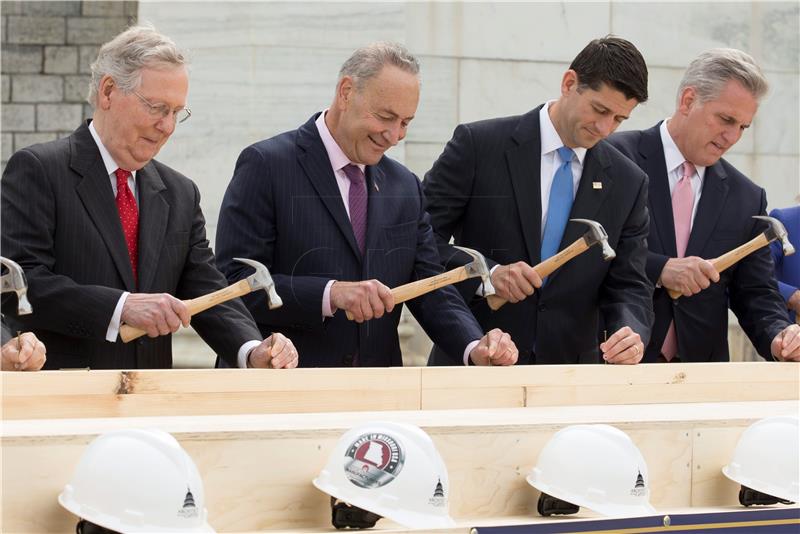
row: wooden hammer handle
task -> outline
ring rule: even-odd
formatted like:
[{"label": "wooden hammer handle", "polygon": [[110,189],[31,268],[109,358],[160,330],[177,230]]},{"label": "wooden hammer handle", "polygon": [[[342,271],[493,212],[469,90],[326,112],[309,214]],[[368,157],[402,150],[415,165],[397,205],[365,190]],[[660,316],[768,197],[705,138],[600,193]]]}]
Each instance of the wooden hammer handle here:
[{"label": "wooden hammer handle", "polygon": [[[584,252],[589,248],[585,239],[581,237],[570,245],[553,256],[533,267],[542,279],[551,274],[570,260]],[[487,302],[490,308],[495,311],[508,302],[504,299],[496,295],[487,296]]]},{"label": "wooden hammer handle", "polygon": [[[769,244],[770,241],[763,233],[752,239],[746,243],[710,261],[719,274],[753,252]],[[668,288],[667,292],[672,299],[677,299],[683,294],[679,291]]]},{"label": "wooden hammer handle", "polygon": [[[434,276],[408,283],[391,289],[395,305],[415,298],[445,286],[457,283],[464,280],[468,279],[469,275],[465,267],[459,267],[450,271]],[[353,315],[347,310],[346,315],[349,320],[353,320]]]},{"label": "wooden hammer handle", "polygon": [[[197,298],[182,301],[186,306],[190,316],[192,316],[215,306],[219,304],[247,294],[251,291],[249,283],[245,278],[227,287]],[[146,334],[146,331],[139,329],[127,324],[123,324],[120,328],[119,335],[123,342],[127,343]]]}]

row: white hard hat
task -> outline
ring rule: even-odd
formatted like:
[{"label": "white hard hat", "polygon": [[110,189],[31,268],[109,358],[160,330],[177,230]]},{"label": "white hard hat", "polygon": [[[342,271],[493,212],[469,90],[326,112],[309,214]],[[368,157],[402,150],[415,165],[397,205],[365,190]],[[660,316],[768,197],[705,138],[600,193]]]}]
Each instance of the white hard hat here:
[{"label": "white hard hat", "polygon": [[448,513],[449,482],[446,467],[429,436],[421,428],[408,424],[379,422],[360,425],[348,431],[340,438],[325,467],[312,483],[320,490],[344,502],[389,519],[409,528],[451,527],[455,525]]},{"label": "white hard hat", "polygon": [[584,507],[607,516],[639,516],[655,513],[655,509],[649,503],[650,492],[647,466],[640,452],[628,435],[616,428],[608,425],[573,425],[560,430],[552,437],[541,451],[536,465],[526,479],[534,487],[544,493],[577,506]]},{"label": "white hard hat", "polygon": [[208,525],[203,485],[195,464],[174,438],[168,433],[153,429],[129,429],[108,432],[93,440],[83,454],[71,479],[58,498],[60,504],[75,515],[97,525],[122,533],[173,533],[216,532]]},{"label": "white hard hat", "polygon": [[800,418],[793,416],[780,416],[762,419],[754,423],[745,430],[740,437],[730,463],[722,468],[723,474],[730,479],[746,487],[780,499],[796,502],[800,501]]}]

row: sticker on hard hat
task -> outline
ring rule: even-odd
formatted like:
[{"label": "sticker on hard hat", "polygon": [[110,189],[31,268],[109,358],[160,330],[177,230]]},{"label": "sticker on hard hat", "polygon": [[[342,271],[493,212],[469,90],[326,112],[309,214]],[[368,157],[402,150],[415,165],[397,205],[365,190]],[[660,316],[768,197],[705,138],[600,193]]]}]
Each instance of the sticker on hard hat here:
[{"label": "sticker on hard hat", "polygon": [[191,492],[190,488],[187,487],[187,492],[185,496],[184,501],[182,508],[178,510],[177,515],[184,518],[190,518],[197,517],[198,513],[194,498]]},{"label": "sticker on hard hat", "polygon": [[630,492],[631,496],[639,497],[646,496],[647,490],[644,479],[640,471],[639,471],[636,479],[634,488]]},{"label": "sticker on hard hat", "polygon": [[383,486],[395,479],[402,469],[404,462],[405,453],[396,440],[392,437],[383,433],[370,433],[359,436],[347,449],[344,467],[344,472],[349,481],[357,486],[368,489],[375,489]]},{"label": "sticker on hard hat", "polygon": [[432,497],[428,500],[428,504],[435,507],[443,507],[447,505],[447,499],[444,493],[444,491],[440,478],[435,487]]}]

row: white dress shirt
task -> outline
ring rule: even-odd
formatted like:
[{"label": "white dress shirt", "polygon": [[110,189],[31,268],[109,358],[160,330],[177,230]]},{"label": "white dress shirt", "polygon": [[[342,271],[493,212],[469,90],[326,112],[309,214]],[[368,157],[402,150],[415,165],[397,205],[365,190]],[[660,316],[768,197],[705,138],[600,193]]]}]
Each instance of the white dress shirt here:
[{"label": "white dress shirt", "polygon": [[[677,184],[683,175],[682,166],[686,159],[681,153],[668,131],[667,127],[667,123],[669,119],[665,119],[661,124],[659,129],[664,153],[669,184],[670,195],[672,195]],[[696,171],[691,180],[691,184],[694,195],[694,202],[690,230],[693,225],[699,204],[706,167],[699,166],[695,166]]]}]

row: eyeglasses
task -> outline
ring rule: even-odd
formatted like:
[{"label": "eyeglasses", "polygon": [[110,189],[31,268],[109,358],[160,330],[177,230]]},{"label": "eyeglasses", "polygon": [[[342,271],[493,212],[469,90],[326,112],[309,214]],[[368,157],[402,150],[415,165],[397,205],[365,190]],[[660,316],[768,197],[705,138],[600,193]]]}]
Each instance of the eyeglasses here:
[{"label": "eyeglasses", "polygon": [[155,118],[163,119],[172,114],[176,124],[184,122],[191,116],[191,110],[185,107],[173,112],[166,104],[162,103],[153,104],[139,93],[135,91],[132,92],[148,107],[148,111],[151,116]]}]

